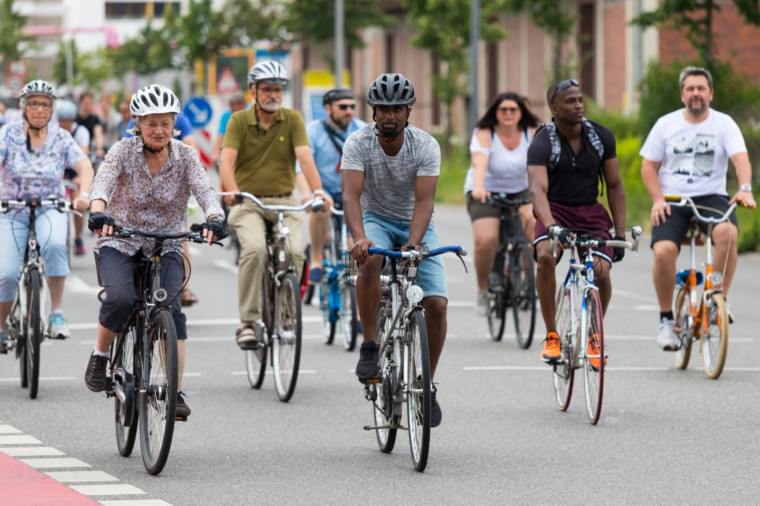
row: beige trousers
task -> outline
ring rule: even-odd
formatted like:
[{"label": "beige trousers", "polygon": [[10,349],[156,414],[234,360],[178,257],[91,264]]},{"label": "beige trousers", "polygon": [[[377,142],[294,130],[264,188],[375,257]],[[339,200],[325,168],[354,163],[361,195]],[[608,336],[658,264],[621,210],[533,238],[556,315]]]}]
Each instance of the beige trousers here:
[{"label": "beige trousers", "polygon": [[[235,231],[238,237],[241,249],[239,263],[238,285],[239,305],[240,322],[252,322],[261,319],[261,297],[262,281],[267,259],[265,220],[273,224],[275,233],[278,214],[275,212],[262,210],[247,200],[242,204],[235,205],[231,210],[227,221]],[[299,281],[304,261],[304,254],[301,237],[302,235],[303,213],[287,212],[284,218],[285,224],[290,231],[286,241],[286,252]],[[264,204],[299,205],[298,201],[291,197],[281,198],[260,198]]]}]

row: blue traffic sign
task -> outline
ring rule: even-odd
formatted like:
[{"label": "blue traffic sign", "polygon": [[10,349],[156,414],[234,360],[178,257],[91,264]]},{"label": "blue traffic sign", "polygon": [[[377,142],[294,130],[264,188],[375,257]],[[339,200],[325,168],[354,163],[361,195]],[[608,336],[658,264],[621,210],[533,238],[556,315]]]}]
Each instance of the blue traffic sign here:
[{"label": "blue traffic sign", "polygon": [[202,128],[210,123],[213,113],[211,103],[205,98],[198,95],[187,100],[183,108],[183,112],[190,122],[193,128]]}]

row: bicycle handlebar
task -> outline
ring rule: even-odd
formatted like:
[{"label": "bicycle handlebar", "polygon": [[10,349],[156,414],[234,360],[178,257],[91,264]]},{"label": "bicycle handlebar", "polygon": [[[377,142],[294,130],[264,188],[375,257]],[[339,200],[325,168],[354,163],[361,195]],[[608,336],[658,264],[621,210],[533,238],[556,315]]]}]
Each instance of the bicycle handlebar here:
[{"label": "bicycle handlebar", "polygon": [[35,198],[16,200],[17,199],[5,200],[0,200],[0,213],[6,213],[14,209],[21,209],[29,207],[42,208],[53,208],[60,212],[69,212],[81,216],[81,213],[74,208],[72,203],[63,198],[55,197],[45,199]]},{"label": "bicycle handlebar", "polygon": [[[679,195],[665,195],[664,197],[665,201],[677,207],[691,207],[694,213],[694,216],[700,221],[707,223],[717,224],[728,220],[731,214],[737,207],[737,202],[732,203],[724,214],[720,218],[716,217],[707,217],[702,215],[699,211],[699,206],[696,205],[691,197]],[[714,211],[719,212],[719,209]]]},{"label": "bicycle handlebar", "polygon": [[[599,248],[603,247],[624,248],[637,252],[642,232],[642,228],[636,225],[631,228],[631,234],[632,240],[628,241],[619,239],[613,239],[597,238],[588,236],[584,236],[576,232],[569,231],[567,242],[567,246],[578,246],[588,248]],[[561,241],[558,234],[549,231],[548,234],[554,248],[557,243]]]},{"label": "bicycle handlebar", "polygon": [[[115,225],[114,228],[114,236],[121,238],[129,238],[134,236],[138,236],[146,238],[163,240],[182,239],[197,243],[205,243],[208,241],[198,232],[189,231],[171,234],[163,234],[141,231],[141,230]],[[223,247],[223,243],[219,241],[212,241],[212,243]]]},{"label": "bicycle handlebar", "polygon": [[375,247],[368,248],[368,253],[371,255],[380,255],[397,259],[422,259],[436,256],[447,253],[455,253],[457,256],[462,257],[467,255],[467,251],[460,246],[454,245],[444,246],[427,251],[410,250],[404,251],[392,250]]},{"label": "bicycle handlebar", "polygon": [[219,194],[223,196],[234,196],[237,202],[241,203],[243,200],[248,199],[260,208],[273,211],[305,211],[306,209],[311,207],[313,211],[320,211],[324,206],[324,200],[320,198],[314,198],[299,206],[283,205],[277,205],[265,204],[255,196],[247,192],[220,192]]},{"label": "bicycle handlebar", "polygon": [[497,193],[493,193],[486,199],[486,203],[492,205],[510,207],[518,207],[532,203],[530,199],[522,198],[517,198],[513,199],[509,198],[502,194]]}]

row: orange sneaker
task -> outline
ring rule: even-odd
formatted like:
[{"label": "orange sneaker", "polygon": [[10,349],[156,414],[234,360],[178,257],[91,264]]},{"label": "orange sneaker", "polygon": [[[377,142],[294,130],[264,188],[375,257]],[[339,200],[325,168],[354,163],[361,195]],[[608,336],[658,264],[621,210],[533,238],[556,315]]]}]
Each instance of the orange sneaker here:
[{"label": "orange sneaker", "polygon": [[553,331],[549,331],[546,336],[543,349],[542,356],[543,361],[549,364],[556,363],[561,357],[561,344],[559,335]]},{"label": "orange sneaker", "polygon": [[[592,334],[589,338],[588,346],[587,351],[587,355],[591,358],[589,358],[591,366],[594,371],[599,371],[601,364],[601,359],[600,355],[598,334]],[[605,367],[607,363],[607,359],[605,356],[604,361]]]}]

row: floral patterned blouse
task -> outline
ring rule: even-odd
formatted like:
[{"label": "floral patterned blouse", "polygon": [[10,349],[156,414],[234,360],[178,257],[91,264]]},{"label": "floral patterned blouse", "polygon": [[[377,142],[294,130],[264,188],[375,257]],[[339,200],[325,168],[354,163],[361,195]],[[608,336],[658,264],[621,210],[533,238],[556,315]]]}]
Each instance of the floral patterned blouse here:
[{"label": "floral patterned blouse", "polygon": [[48,125],[46,138],[41,148],[29,150],[27,146],[27,137],[22,120],[0,127],[0,199],[21,199],[35,197],[45,197],[62,194],[62,183],[65,169],[72,169],[85,155],[68,132],[52,124]]},{"label": "floral patterned blouse", "polygon": [[[99,199],[108,203],[105,212],[111,216],[118,225],[154,233],[180,233],[188,230],[186,219],[188,201],[192,193],[203,209],[207,218],[213,215],[223,216],[223,212],[217,200],[217,194],[209,181],[194,149],[177,140],[171,139],[168,159],[155,176],[151,174],[143,153],[142,138],[134,137],[122,140],[111,147],[97,172],[90,197],[91,201]],[[120,238],[111,236],[98,238],[97,247],[112,247],[124,254],[131,256],[142,250],[147,256],[152,252],[153,241],[138,237]],[[181,241],[166,241],[162,252],[182,251]]]}]

